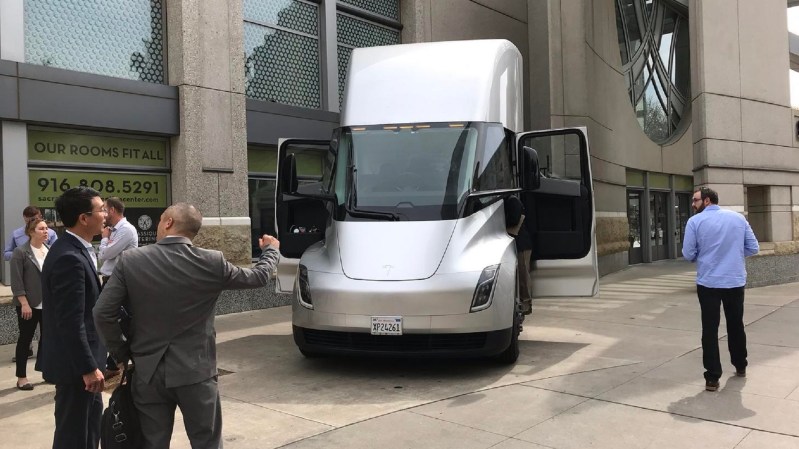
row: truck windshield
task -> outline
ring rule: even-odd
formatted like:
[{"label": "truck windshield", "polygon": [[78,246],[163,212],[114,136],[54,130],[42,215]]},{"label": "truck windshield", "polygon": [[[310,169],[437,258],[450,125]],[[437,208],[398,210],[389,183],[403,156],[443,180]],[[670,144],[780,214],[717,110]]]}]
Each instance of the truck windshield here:
[{"label": "truck windshield", "polygon": [[427,123],[349,127],[340,130],[335,172],[334,188],[339,204],[336,215],[337,220],[391,220],[414,221],[455,219],[473,185],[477,160],[482,156],[480,149],[488,134],[503,136],[503,129],[500,124],[459,122],[461,123]]}]

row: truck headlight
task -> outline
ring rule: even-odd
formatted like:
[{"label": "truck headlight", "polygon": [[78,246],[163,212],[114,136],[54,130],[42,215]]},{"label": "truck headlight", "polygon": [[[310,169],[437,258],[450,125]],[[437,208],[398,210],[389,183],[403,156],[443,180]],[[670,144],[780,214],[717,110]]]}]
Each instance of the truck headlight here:
[{"label": "truck headlight", "polygon": [[313,309],[313,304],[310,289],[308,277],[308,272],[305,266],[300,264],[298,268],[298,284],[297,295],[299,303],[306,308]]},{"label": "truck headlight", "polygon": [[474,292],[470,312],[480,311],[489,307],[490,306],[494,288],[499,272],[500,264],[485,267],[481,274]]}]

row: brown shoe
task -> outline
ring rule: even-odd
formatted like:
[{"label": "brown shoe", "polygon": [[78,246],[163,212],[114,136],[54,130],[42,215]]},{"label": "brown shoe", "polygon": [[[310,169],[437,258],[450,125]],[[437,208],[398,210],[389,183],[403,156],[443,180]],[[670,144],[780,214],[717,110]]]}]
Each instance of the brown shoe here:
[{"label": "brown shoe", "polygon": [[706,388],[705,386],[706,391],[717,391],[719,387],[719,381],[706,381]]}]

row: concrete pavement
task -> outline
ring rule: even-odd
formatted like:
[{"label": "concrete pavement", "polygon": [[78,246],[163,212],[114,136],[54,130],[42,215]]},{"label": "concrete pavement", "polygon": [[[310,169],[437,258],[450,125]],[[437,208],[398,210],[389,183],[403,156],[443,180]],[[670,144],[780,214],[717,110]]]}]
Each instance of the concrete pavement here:
[{"label": "concrete pavement", "polygon": [[[502,367],[483,361],[413,361],[401,360],[303,359],[291,341],[290,308],[284,307],[217,317],[220,392],[223,400],[225,448],[484,448],[513,449],[552,448],[799,448],[799,283],[747,289],[745,319],[750,352],[748,378],[733,377],[724,340],[720,342],[725,372],[718,392],[705,392],[701,357],[699,307],[696,299],[692,264],[671,261],[634,267],[602,278],[600,295],[595,298],[552,298],[535,300],[533,316],[525,322],[519,361],[512,367]],[[0,448],[47,448],[52,440],[53,391],[29,365],[29,378],[37,385],[32,393],[14,389],[12,344],[0,347]],[[172,448],[189,448],[178,416]]]}]

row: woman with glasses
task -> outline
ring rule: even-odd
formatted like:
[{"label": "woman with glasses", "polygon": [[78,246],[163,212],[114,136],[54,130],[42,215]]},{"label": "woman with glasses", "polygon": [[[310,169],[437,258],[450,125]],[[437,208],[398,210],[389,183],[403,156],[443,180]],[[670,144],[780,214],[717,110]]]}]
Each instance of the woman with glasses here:
[{"label": "woman with glasses", "polygon": [[[28,381],[26,373],[27,363],[27,354],[37,326],[41,323],[42,313],[41,271],[49,247],[46,242],[48,238],[48,226],[42,218],[34,218],[25,225],[25,233],[29,237],[29,241],[15,248],[11,260],[11,284],[13,299],[18,318],[19,336],[16,347],[16,364],[17,388],[21,390],[33,390],[33,386]],[[40,335],[37,354],[41,355],[42,335]],[[39,358],[35,364],[39,366]]]}]

